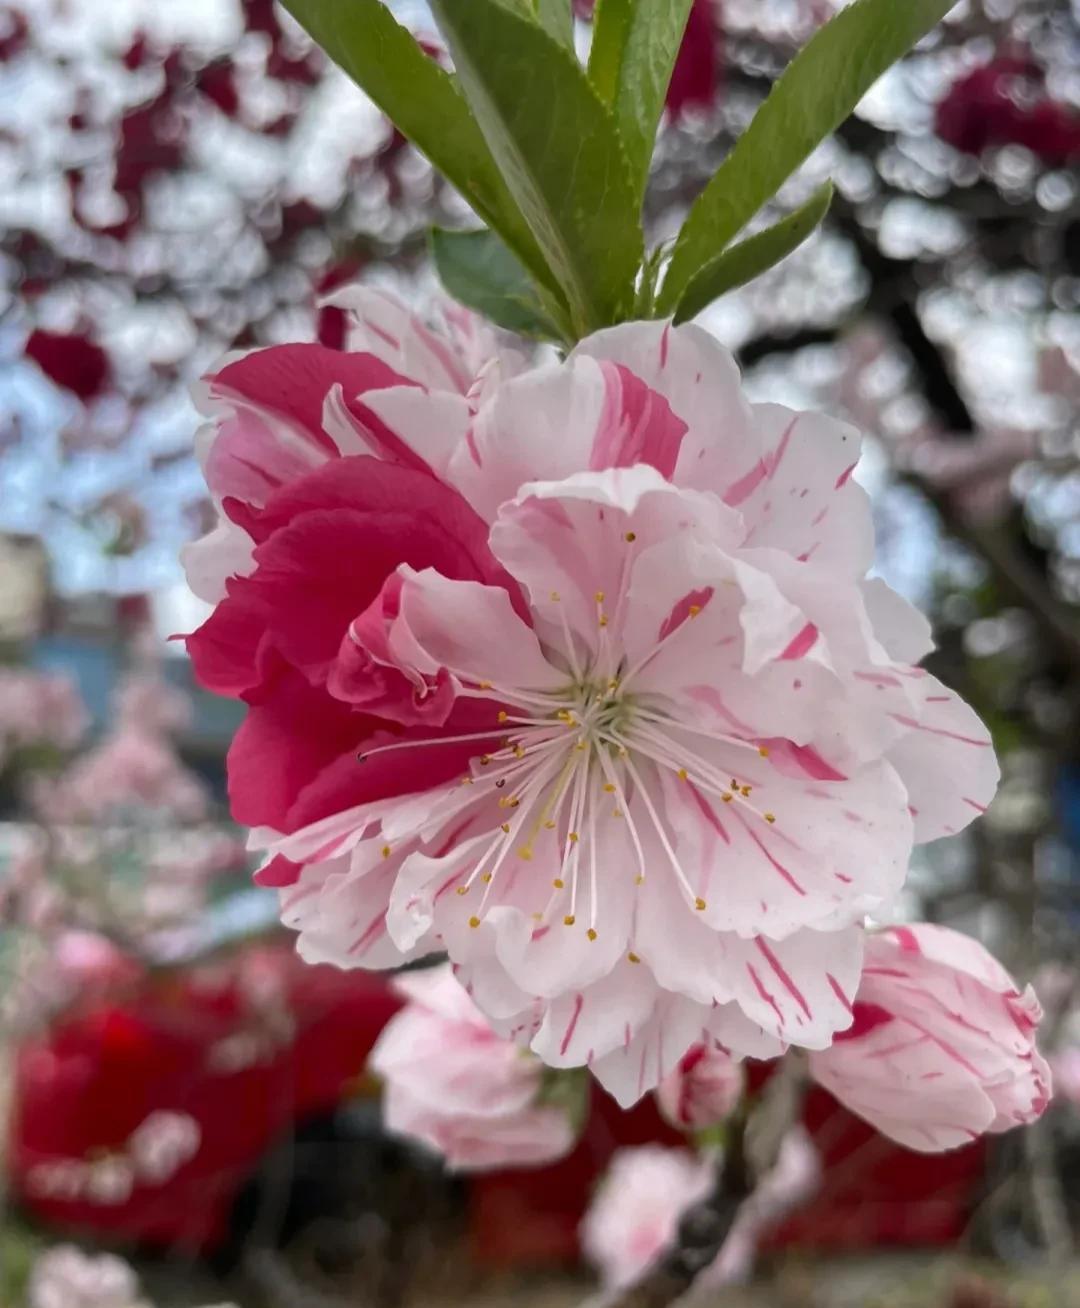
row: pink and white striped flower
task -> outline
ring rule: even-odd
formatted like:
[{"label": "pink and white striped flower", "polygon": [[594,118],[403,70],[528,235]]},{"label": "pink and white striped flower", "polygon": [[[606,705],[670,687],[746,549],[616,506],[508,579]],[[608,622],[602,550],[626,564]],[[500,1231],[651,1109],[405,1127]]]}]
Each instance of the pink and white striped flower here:
[{"label": "pink and white striped flower", "polygon": [[545,1069],[538,1059],[498,1036],[455,979],[449,965],[403,974],[394,984],[408,1002],[387,1024],[371,1054],[370,1067],[384,1080],[383,1109],[387,1129],[422,1141],[441,1155],[453,1171],[480,1171],[541,1165],[561,1158],[573,1148],[586,1112],[586,1086],[565,1084],[561,1093],[545,1084]]},{"label": "pink and white striped flower", "polygon": [[828,1050],[810,1055],[813,1076],[847,1107],[898,1143],[923,1152],[935,1152],[965,1144],[986,1132],[1001,1132],[1036,1120],[1050,1103],[1051,1070],[1034,1045],[1042,1011],[1031,986],[1021,991],[1006,970],[977,941],[944,927],[921,924],[888,929],[868,936],[865,968],[855,1007],[855,1022]]},{"label": "pink and white striped flower", "polygon": [[[205,680],[245,697],[263,717],[292,695],[260,742],[231,758],[233,796],[279,788],[275,756],[286,776],[305,765],[333,712],[334,767],[306,787],[301,804],[254,835],[272,854],[262,879],[283,886],[283,912],[306,957],[379,968],[445,949],[480,1008],[556,1067],[586,1064],[626,1103],[653,1087],[698,1041],[761,1057],[792,1043],[823,1049],[848,1022],[861,967],[861,920],[900,889],[912,843],[958,830],[990,801],[998,775],[987,732],[963,702],[914,664],[930,647],[925,621],[881,582],[865,580],[873,539],[866,497],[850,476],[858,456],[858,433],[820,416],[745,401],[732,358],[700,328],[637,322],[587,338],[565,361],[498,382],[473,401],[417,386],[382,389],[349,414],[350,432],[367,450],[276,491],[247,520],[258,543],[249,575],[233,579],[213,618],[188,641]],[[342,406],[327,405],[326,429],[336,431]]]}]

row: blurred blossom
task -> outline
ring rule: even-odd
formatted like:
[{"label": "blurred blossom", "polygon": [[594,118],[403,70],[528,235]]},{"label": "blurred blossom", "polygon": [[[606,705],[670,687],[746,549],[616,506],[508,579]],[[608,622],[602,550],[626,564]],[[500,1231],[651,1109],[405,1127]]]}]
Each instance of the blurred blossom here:
[{"label": "blurred blossom", "polygon": [[132,1267],[119,1257],[110,1254],[88,1255],[73,1245],[61,1245],[48,1250],[38,1258],[32,1270],[28,1286],[28,1308],[139,1308],[141,1303],[138,1278]]},{"label": "blurred blossom", "polygon": [[1055,1097],[1067,1101],[1080,1110],[1080,1045],[1070,1044],[1053,1054],[1049,1060],[1053,1075],[1053,1084]]},{"label": "blurred blossom", "polygon": [[64,751],[72,749],[82,738],[89,724],[89,715],[74,683],[66,676],[27,669],[0,667],[0,768],[12,749],[38,745],[48,745]]},{"label": "blurred blossom", "polygon": [[688,1050],[674,1070],[661,1082],[656,1091],[656,1099],[661,1113],[670,1124],[682,1130],[698,1131],[720,1123],[736,1108],[742,1096],[745,1080],[742,1065],[724,1051],[699,1044]]},{"label": "blurred blossom", "polygon": [[25,347],[25,353],[53,383],[84,401],[92,400],[103,392],[109,382],[110,368],[108,357],[102,348],[82,334],[63,335],[37,329],[30,334]]},{"label": "blurred blossom", "polygon": [[682,1213],[709,1193],[713,1179],[713,1163],[684,1150],[648,1145],[616,1152],[581,1226],[582,1249],[587,1260],[596,1268],[606,1289],[619,1289],[633,1284],[674,1239]]},{"label": "blurred blossom", "polygon": [[115,732],[78,759],[56,779],[37,778],[32,791],[37,810],[52,822],[93,822],[124,815],[144,821],[148,814],[183,821],[198,821],[206,816],[209,800],[204,784],[182,764],[173,747],[161,737],[122,723]]},{"label": "blurred blossom", "polygon": [[966,1144],[984,1133],[1005,1131],[1036,1120],[1048,1105],[1051,1087],[1050,1069],[1033,1042],[1043,1012],[1031,987],[1021,991],[1002,966],[976,940],[944,927],[918,924],[868,934],[863,978],[856,1000],[853,1026],[838,1035],[830,1049],[809,1055],[813,1076],[843,1104],[888,1137],[912,1149],[932,1153]]},{"label": "blurred blossom", "polygon": [[472,1171],[539,1165],[563,1157],[573,1146],[585,1112],[585,1088],[580,1075],[548,1072],[537,1058],[497,1035],[453,975],[449,965],[400,976],[394,985],[407,999],[406,1007],[389,1022],[372,1051],[370,1066],[384,1081],[384,1119],[389,1130],[421,1140],[443,1156],[451,1170]]},{"label": "blurred blossom", "polygon": [[158,676],[151,674],[136,674],[125,678],[115,693],[112,720],[118,728],[140,731],[150,735],[172,735],[182,730],[190,724],[193,710],[190,696]]},{"label": "blurred blossom", "polygon": [[196,1120],[187,1114],[163,1110],[159,1110],[149,1114],[127,1141],[127,1153],[140,1180],[155,1185],[163,1185],[198,1152],[201,1136],[201,1130]]}]

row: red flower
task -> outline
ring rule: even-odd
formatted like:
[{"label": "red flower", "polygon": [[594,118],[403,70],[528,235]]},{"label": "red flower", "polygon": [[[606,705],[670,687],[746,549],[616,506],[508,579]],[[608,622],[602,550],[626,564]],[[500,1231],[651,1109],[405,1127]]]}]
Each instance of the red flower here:
[{"label": "red flower", "polygon": [[956,149],[975,155],[988,148],[1013,144],[1027,147],[1047,165],[1058,166],[1080,157],[1080,115],[1046,95],[1042,71],[1027,58],[1001,55],[957,80],[936,108],[935,126],[938,136]]},{"label": "red flower", "polygon": [[197,89],[226,116],[234,119],[239,111],[240,99],[236,85],[234,71],[231,61],[226,60],[208,66],[201,71],[196,80]]},{"label": "red flower", "polygon": [[[719,86],[719,44],[722,33],[718,0],[694,0],[680,50],[673,71],[666,99],[667,106],[672,117],[678,117],[687,108],[710,108],[715,101]],[[581,19],[591,19],[595,6],[595,0],[574,0],[574,9]]]},{"label": "red flower", "polygon": [[0,14],[0,63],[7,62],[19,54],[27,46],[29,35],[29,25],[24,13],[13,9]]},{"label": "red flower", "polygon": [[101,393],[107,386],[111,371],[108,356],[100,347],[81,334],[61,334],[37,329],[30,335],[25,348],[25,355],[34,361],[46,376],[57,385],[69,391],[84,401],[89,401]]}]

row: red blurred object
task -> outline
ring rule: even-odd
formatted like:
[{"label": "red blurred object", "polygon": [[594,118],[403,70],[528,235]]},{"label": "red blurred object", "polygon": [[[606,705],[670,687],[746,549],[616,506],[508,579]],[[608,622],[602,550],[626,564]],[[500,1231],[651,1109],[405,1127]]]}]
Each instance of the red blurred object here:
[{"label": "red blurred object", "polygon": [[240,107],[240,97],[236,86],[234,69],[231,61],[225,60],[208,66],[200,71],[196,80],[197,89],[226,116],[235,119]]},{"label": "red blurred object", "polygon": [[[271,1146],[296,1125],[329,1113],[356,1085],[378,1033],[400,1004],[386,975],[307,965],[284,943],[250,948],[228,962],[202,966],[170,979],[142,975],[105,998],[86,999],[46,1034],[23,1043],[17,1054],[7,1155],[13,1191],[37,1217],[59,1227],[210,1253],[227,1237],[233,1204]],[[825,1162],[824,1188],[773,1235],[770,1245],[838,1251],[885,1245],[946,1245],[962,1235],[976,1201],[985,1165],[985,1143],[941,1155],[916,1155],[890,1143],[820,1090],[810,1092],[804,1120]],[[489,1269],[574,1262],[578,1255],[577,1228],[611,1156],[617,1148],[656,1141],[677,1146],[683,1137],[663,1122],[651,1096],[626,1113],[598,1087],[593,1088],[591,1119],[574,1153],[548,1168],[476,1176],[469,1183],[469,1236],[474,1259]],[[137,1127],[154,1111],[187,1113],[200,1125],[198,1152],[163,1186],[139,1184],[124,1202],[111,1204],[45,1196],[34,1180],[42,1166],[118,1153]],[[760,1065],[752,1069],[750,1081],[759,1085],[769,1072]]]},{"label": "red blurred object", "polygon": [[61,334],[36,328],[27,340],[24,353],[57,385],[69,391],[85,402],[101,394],[108,384],[111,370],[108,357],[104,350],[81,334]]},{"label": "red blurred object", "polygon": [[[284,944],[251,949],[234,959],[169,979],[145,977],[133,992],[74,1011],[43,1037],[25,1042],[17,1053],[7,1161],[13,1191],[36,1216],[58,1226],[194,1250],[212,1250],[226,1235],[233,1203],[270,1146],[294,1124],[332,1110],[362,1072],[372,1043],[399,1003],[383,976],[305,964]],[[35,1180],[43,1165],[117,1152],[149,1114],[160,1109],[186,1114],[197,1121],[202,1136],[197,1153],[163,1186],[137,1184],[127,1201],[112,1204],[45,1196]]]},{"label": "red blurred object", "polygon": [[[720,84],[720,51],[723,33],[720,0],[694,0],[665,100],[669,112],[675,119],[688,109],[709,109],[715,104]],[[595,0],[574,0],[574,10],[582,19],[591,19],[595,8]]]},{"label": "red blurred object", "polygon": [[936,107],[935,130],[941,139],[964,153],[977,154],[988,148],[1013,144],[1027,147],[1047,165],[1058,166],[1080,158],[1080,114],[1046,95],[1042,71],[1030,58],[1014,55],[1001,55],[957,80]]},{"label": "red blurred object", "polygon": [[27,46],[29,35],[29,24],[24,14],[15,8],[0,13],[0,63],[9,61],[20,53]]},{"label": "red blurred object", "polygon": [[673,117],[678,117],[688,109],[709,109],[716,103],[720,81],[719,45],[722,35],[719,10],[715,0],[694,0],[681,46],[673,71],[666,98],[667,107]]},{"label": "red blurred object", "polygon": [[[333,306],[325,306],[318,311],[317,338],[320,344],[336,350],[343,350],[346,344],[347,326],[347,312]],[[316,295],[321,298],[353,280],[363,267],[363,262],[355,257],[340,261],[329,268],[315,286]]]}]

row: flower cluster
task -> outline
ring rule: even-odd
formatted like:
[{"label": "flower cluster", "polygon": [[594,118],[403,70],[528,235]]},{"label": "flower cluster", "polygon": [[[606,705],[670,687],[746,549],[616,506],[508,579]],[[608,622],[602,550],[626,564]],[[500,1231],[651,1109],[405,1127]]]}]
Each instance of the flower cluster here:
[{"label": "flower cluster", "polygon": [[913,843],[958,831],[988,805],[999,775],[988,733],[971,709],[917,663],[931,647],[926,621],[881,581],[865,579],[874,544],[867,498],[851,475],[859,456],[859,434],[839,421],[746,400],[732,356],[699,327],[631,322],[585,338],[564,361],[527,369],[460,312],[435,331],[379,292],[352,288],[334,298],[353,313],[348,352],[314,345],[272,347],[229,362],[206,383],[202,458],[221,521],[186,557],[191,585],[216,608],[187,644],[204,685],[250,705],[229,757],[232,811],[269,855],[259,879],[281,888],[283,913],[305,958],[383,968],[443,950],[481,1011],[553,1067],[587,1066],[625,1104],[653,1088],[699,1042],[742,1056],[775,1056],[791,1045],[824,1051],[852,1021],[867,915],[888,905],[902,885]]}]

